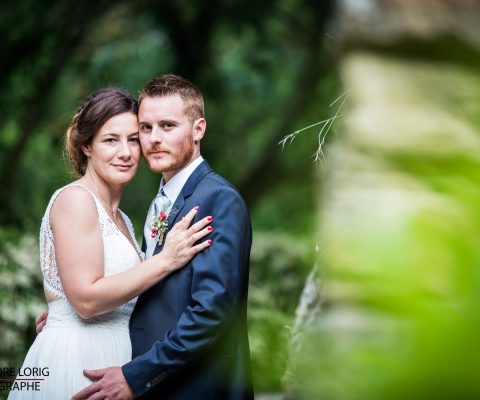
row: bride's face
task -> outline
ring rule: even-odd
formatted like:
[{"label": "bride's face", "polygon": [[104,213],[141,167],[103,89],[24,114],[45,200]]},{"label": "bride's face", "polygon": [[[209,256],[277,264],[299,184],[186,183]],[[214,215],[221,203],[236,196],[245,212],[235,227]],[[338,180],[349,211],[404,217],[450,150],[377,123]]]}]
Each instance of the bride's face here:
[{"label": "bride's face", "polygon": [[106,122],[94,136],[91,144],[83,147],[84,153],[89,157],[88,162],[88,168],[92,168],[96,175],[108,184],[124,184],[129,182],[136,174],[138,168],[141,152],[138,129],[138,120],[136,115],[132,113],[124,113],[113,117]]}]

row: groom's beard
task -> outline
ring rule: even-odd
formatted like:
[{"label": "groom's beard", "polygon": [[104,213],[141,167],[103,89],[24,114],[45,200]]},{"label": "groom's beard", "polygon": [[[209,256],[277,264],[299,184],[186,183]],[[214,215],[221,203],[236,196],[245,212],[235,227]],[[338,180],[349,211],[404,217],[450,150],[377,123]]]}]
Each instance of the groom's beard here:
[{"label": "groom's beard", "polygon": [[155,159],[148,156],[146,158],[147,164],[150,170],[155,173],[162,173],[178,172],[191,162],[195,149],[191,135],[179,149],[167,150],[160,147],[159,149],[156,148],[151,150],[152,152],[158,150],[164,151],[168,153],[168,155],[160,159]]}]

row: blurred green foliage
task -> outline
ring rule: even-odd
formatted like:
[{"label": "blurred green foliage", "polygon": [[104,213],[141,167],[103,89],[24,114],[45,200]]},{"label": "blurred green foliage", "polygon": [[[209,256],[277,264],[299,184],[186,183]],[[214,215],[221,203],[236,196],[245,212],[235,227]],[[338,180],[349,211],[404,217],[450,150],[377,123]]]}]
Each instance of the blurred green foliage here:
[{"label": "blurred green foliage", "polygon": [[[479,235],[480,173],[480,143],[478,114],[480,78],[478,70],[446,55],[442,63],[423,54],[417,58],[394,41],[385,45],[390,51],[381,52],[358,50],[344,55],[342,61],[342,79],[351,96],[350,106],[342,125],[342,134],[329,143],[327,160],[323,165],[324,181],[319,221],[324,277],[323,305],[320,312],[302,333],[301,347],[292,359],[293,399],[353,400],[414,399],[480,399],[478,374],[480,315]],[[432,48],[440,47],[444,37],[432,41]],[[467,48],[471,53],[471,60],[478,60],[478,51]]]},{"label": "blurred green foliage", "polygon": [[[288,133],[329,116],[328,104],[338,96],[339,84],[324,53],[332,43],[324,34],[331,1],[319,3],[315,0],[247,1],[113,1],[101,0],[88,4],[71,0],[21,0],[3,5],[0,21],[1,52],[0,71],[0,226],[1,245],[0,296],[0,329],[9,339],[0,342],[1,365],[14,366],[20,363],[33,338],[33,317],[39,309],[45,308],[35,242],[44,210],[53,191],[73,179],[62,156],[63,136],[74,111],[84,96],[98,88],[111,85],[121,86],[136,94],[150,78],[163,73],[178,73],[195,82],[205,94],[208,132],[202,144],[202,154],[218,172],[234,183],[245,197],[251,212],[254,230],[254,246],[252,251],[250,308],[249,313],[255,385],[259,391],[281,391],[281,377],[285,367],[289,330],[303,282],[312,262],[315,206],[312,154],[318,145],[315,131],[307,132],[283,152],[277,144]],[[121,207],[130,216],[139,236],[149,202],[158,188],[159,179],[143,165],[136,179],[127,187]]]},{"label": "blurred green foliage", "polygon": [[11,229],[0,229],[0,266],[1,270],[0,291],[0,330],[2,337],[0,344],[0,366],[17,366],[25,354],[26,346],[32,342],[35,336],[34,318],[45,308],[44,302],[39,300],[43,298],[42,277],[39,273],[38,246],[34,237],[30,235],[20,235],[18,231]]}]

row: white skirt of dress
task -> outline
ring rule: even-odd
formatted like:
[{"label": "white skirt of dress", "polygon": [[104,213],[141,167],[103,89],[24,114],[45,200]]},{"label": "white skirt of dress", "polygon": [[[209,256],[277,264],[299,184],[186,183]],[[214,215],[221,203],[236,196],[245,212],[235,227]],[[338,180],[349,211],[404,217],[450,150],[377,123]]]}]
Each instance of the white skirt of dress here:
[{"label": "white skirt of dress", "polygon": [[[76,393],[93,382],[83,376],[83,369],[99,369],[114,366],[120,366],[131,360],[131,346],[128,327],[129,315],[113,312],[88,320],[84,320],[77,315],[66,300],[60,300],[49,304],[49,313],[46,326],[36,338],[29,350],[21,369],[21,375],[16,378],[25,379],[38,378],[35,390],[32,381],[17,380],[14,388],[10,392],[8,400],[30,399],[51,400],[62,400],[69,399]],[[32,372],[37,372],[36,376],[32,376]],[[19,388],[22,381],[24,388]],[[26,382],[31,383],[28,388]]]}]

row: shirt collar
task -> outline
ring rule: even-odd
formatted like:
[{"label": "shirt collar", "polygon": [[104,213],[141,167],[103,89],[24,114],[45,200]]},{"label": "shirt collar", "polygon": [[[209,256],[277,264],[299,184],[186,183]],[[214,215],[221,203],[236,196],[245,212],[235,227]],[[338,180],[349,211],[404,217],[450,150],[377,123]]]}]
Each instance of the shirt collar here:
[{"label": "shirt collar", "polygon": [[204,160],[201,155],[171,178],[166,184],[163,178],[162,178],[159,191],[163,189],[165,194],[172,204],[175,202],[183,187],[187,181],[190,176],[194,171]]}]

